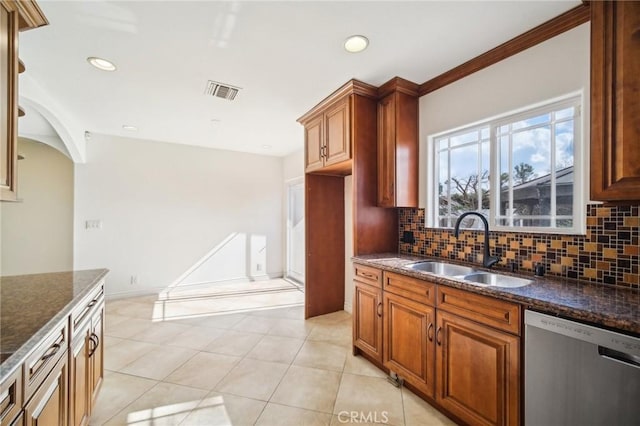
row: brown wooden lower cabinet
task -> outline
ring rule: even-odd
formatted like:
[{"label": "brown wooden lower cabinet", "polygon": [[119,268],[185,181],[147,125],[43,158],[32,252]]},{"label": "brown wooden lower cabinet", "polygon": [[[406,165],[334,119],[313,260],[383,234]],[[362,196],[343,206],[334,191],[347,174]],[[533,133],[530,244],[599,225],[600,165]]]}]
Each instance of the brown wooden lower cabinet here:
[{"label": "brown wooden lower cabinet", "polygon": [[[520,363],[520,337],[521,307],[517,304],[389,272],[369,269],[368,274],[375,278],[382,276],[383,290],[355,280],[354,329],[354,345],[369,355],[382,351],[382,365],[422,393],[431,402],[458,420],[471,425],[518,425],[520,421],[521,376]],[[376,345],[375,323],[382,322],[381,348]],[[383,301],[382,318],[377,317],[376,305],[381,296]]]},{"label": "brown wooden lower cabinet", "polygon": [[104,307],[100,306],[94,314],[77,333],[77,337],[74,336],[70,359],[70,391],[69,424],[73,426],[80,426],[88,424],[93,405],[102,381],[104,371],[103,360],[103,325]]},{"label": "brown wooden lower cabinet", "polygon": [[519,349],[520,339],[516,336],[503,332],[443,311],[438,311],[437,318],[437,386],[436,401],[443,407],[469,424],[480,425],[517,425],[519,421]]},{"label": "brown wooden lower cabinet", "polygon": [[417,387],[429,397],[434,397],[434,371],[435,361],[434,357],[435,315],[435,308],[408,299],[391,293],[385,292],[383,296],[384,304],[383,312],[384,324],[384,366]]},{"label": "brown wooden lower cabinet", "polygon": [[353,341],[355,346],[378,362],[382,362],[382,351],[383,343],[382,338],[383,334],[382,329],[382,290],[373,286],[358,281],[354,281],[355,287],[354,298],[353,302],[355,307],[353,318]]},{"label": "brown wooden lower cabinet", "polygon": [[90,367],[89,368],[90,360],[88,356],[89,352],[89,345],[90,323],[87,323],[82,331],[79,332],[78,336],[75,340],[71,350],[70,363],[70,404],[69,413],[70,419],[69,423],[71,426],[84,425],[88,424],[89,420],[89,396],[88,387]]},{"label": "brown wooden lower cabinet", "polygon": [[67,381],[68,377],[67,368],[67,357],[65,353],[36,392],[24,409],[24,426],[67,426],[68,388]]},{"label": "brown wooden lower cabinet", "polygon": [[90,353],[91,367],[89,384],[91,407],[93,409],[99,391],[103,382],[104,376],[104,312],[104,301],[92,318],[91,341],[94,342],[93,348]]}]

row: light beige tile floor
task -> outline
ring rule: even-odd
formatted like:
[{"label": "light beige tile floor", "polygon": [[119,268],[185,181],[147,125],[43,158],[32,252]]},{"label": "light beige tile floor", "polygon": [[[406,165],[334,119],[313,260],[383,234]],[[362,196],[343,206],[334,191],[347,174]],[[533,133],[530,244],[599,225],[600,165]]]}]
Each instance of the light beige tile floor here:
[{"label": "light beige tile floor", "polygon": [[181,314],[175,317],[158,315],[157,298],[147,296],[106,302],[105,379],[91,419],[91,425],[184,425],[188,426],[245,425],[293,425],[388,424],[398,426],[429,426],[452,425],[451,421],[405,388],[397,389],[387,382],[384,373],[362,358],[351,355],[351,316],[343,311],[304,321],[304,306],[291,306],[294,298],[288,289],[280,300],[276,291],[261,299],[271,304],[272,309],[250,309],[260,298],[253,298],[246,303],[235,297],[206,298],[199,294],[197,302],[172,300],[172,310]]}]

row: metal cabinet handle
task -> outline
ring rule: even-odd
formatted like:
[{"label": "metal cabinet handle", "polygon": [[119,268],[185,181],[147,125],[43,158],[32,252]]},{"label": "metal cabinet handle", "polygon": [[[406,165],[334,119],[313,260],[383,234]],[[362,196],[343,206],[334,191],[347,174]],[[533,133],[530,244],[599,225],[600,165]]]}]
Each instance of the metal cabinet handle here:
[{"label": "metal cabinet handle", "polygon": [[428,340],[431,342],[433,341],[433,330],[434,326],[433,323],[429,323],[427,333]]},{"label": "metal cabinet handle", "polygon": [[366,278],[375,278],[375,275],[370,273],[364,272],[363,273],[361,270],[360,275]]},{"label": "metal cabinet handle", "polygon": [[100,342],[98,335],[94,334],[96,333],[91,333],[91,335],[89,337],[90,343],[91,341],[94,345],[94,347],[90,349],[89,357],[93,356],[94,354],[97,350],[99,346]]},{"label": "metal cabinet handle", "polygon": [[440,333],[442,329],[443,328],[439,327],[438,328],[436,331],[436,343],[440,346],[442,343],[440,337]]},{"label": "metal cabinet handle", "polygon": [[380,317],[382,317],[382,310],[383,304],[381,303],[380,302],[377,306],[377,315]]},{"label": "metal cabinet handle", "polygon": [[56,343],[52,345],[49,350],[53,349],[51,352],[47,353],[46,353],[39,359],[42,361],[44,361],[54,356],[59,350],[61,346],[60,344]]},{"label": "metal cabinet handle", "polygon": [[88,336],[89,346],[89,350],[88,357],[91,357],[95,351],[95,350],[97,346],[92,334]]}]

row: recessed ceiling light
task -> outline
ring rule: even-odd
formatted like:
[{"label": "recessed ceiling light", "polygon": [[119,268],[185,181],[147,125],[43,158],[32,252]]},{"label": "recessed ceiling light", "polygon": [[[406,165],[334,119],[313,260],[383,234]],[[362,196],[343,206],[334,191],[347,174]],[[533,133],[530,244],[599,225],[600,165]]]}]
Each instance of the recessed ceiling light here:
[{"label": "recessed ceiling light", "polygon": [[271,149],[272,147],[271,145],[265,144],[266,145],[262,145],[262,148],[266,150]]},{"label": "recessed ceiling light", "polygon": [[116,65],[110,61],[102,58],[96,57],[88,57],[87,60],[91,65],[101,70],[106,71],[115,71],[116,69]]},{"label": "recessed ceiling light", "polygon": [[138,131],[138,128],[136,126],[130,125],[123,125],[122,127],[124,130],[133,132]]},{"label": "recessed ceiling light", "polygon": [[365,36],[359,35],[354,35],[349,37],[345,40],[344,47],[346,51],[353,53],[357,53],[362,51],[366,49],[370,41]]}]

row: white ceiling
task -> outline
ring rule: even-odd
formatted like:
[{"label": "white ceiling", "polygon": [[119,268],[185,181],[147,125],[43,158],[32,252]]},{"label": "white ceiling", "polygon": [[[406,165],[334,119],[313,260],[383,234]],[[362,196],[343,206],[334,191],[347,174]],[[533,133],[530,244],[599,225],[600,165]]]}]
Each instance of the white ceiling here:
[{"label": "white ceiling", "polygon": [[[303,148],[303,131],[295,120],[352,77],[377,86],[397,75],[420,84],[576,6],[580,1],[528,1],[470,2],[400,1],[284,2],[260,1],[142,1],[38,1],[51,25],[20,34],[20,55],[28,70],[21,84],[38,86],[29,92],[50,99],[49,112],[64,126],[90,132],[280,156]],[[234,102],[203,95],[208,79],[242,87]],[[361,33],[370,39],[370,48],[359,54],[346,53],[342,46],[345,37]],[[85,61],[90,55],[109,59],[118,66],[117,72],[100,72]],[[20,123],[20,132],[32,135],[47,127],[31,128],[29,122]],[[140,128],[135,134],[121,129],[126,123]]]}]

